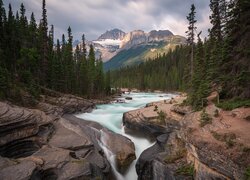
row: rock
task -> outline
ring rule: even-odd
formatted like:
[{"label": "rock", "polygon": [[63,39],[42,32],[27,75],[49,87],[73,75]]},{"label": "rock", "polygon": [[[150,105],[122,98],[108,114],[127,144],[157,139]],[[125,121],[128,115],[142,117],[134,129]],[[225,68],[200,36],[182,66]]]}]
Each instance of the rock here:
[{"label": "rock", "polygon": [[76,151],[76,157],[79,158],[83,158],[87,161],[95,165],[104,173],[109,173],[110,169],[110,166],[108,160],[101,155],[98,151],[93,148],[91,149],[89,149]]},{"label": "rock", "polygon": [[192,110],[190,106],[183,106],[176,104],[178,105],[173,105],[171,109],[171,111],[172,111],[183,116],[187,114],[192,112]]},{"label": "rock", "polygon": [[74,112],[85,111],[93,108],[93,104],[84,99],[73,96],[67,95],[63,97],[59,94],[51,92],[54,97],[43,96],[43,102],[38,103],[35,107],[39,109],[30,109],[19,107],[6,103],[0,103],[0,179],[73,179],[77,178],[84,179],[97,179],[95,178],[105,179],[109,177],[111,173],[110,165],[102,149],[99,144],[100,136],[100,130],[104,128],[97,123],[80,120],[72,116],[68,116],[69,120],[61,117],[66,112]]},{"label": "rock", "polygon": [[62,113],[65,114],[72,114],[78,112],[88,112],[92,110],[95,106],[94,103],[93,103],[88,100],[78,97],[71,95],[66,95],[59,97],[49,97],[51,96],[46,97],[46,103],[51,104],[55,106],[59,107],[62,109]]},{"label": "rock", "polygon": [[52,147],[47,146],[43,146],[40,150],[33,154],[32,157],[39,158],[43,160],[44,162],[42,168],[43,170],[54,169],[58,169],[62,168],[63,165],[70,161],[71,157],[70,156],[70,151],[68,150]]},{"label": "rock", "polygon": [[125,100],[121,99],[117,99],[116,102],[117,103],[125,103]]},{"label": "rock", "polygon": [[126,170],[129,165],[136,159],[135,151],[135,147],[133,142],[129,139],[121,135],[113,133],[112,132],[105,129],[103,129],[102,132],[101,137],[101,141],[115,156],[116,163],[118,167],[119,170],[122,171]]},{"label": "rock", "polygon": [[101,125],[95,122],[83,120],[71,115],[64,115],[63,117],[71,121],[69,122],[78,127],[86,134],[93,145],[93,146],[88,147],[80,149],[76,151],[75,152],[75,157],[78,158],[84,158],[88,161],[90,162],[94,162],[102,171],[104,173],[108,173],[110,170],[110,165],[106,158],[102,149],[99,144],[100,140],[101,133],[100,132],[103,128]]},{"label": "rock", "polygon": [[41,102],[37,104],[36,108],[44,112],[48,115],[52,115],[52,114],[56,116],[62,116],[63,114],[63,109],[60,107],[46,103],[42,102]]},{"label": "rock", "polygon": [[38,129],[37,119],[36,115],[31,111],[27,110],[23,108],[15,107],[13,107],[5,103],[0,103],[0,146],[1,146],[10,142],[16,140],[28,137],[34,135],[38,132],[39,128]]},{"label": "rock", "polygon": [[10,105],[6,103],[0,103],[0,155],[4,157],[15,158],[26,157],[31,155],[35,152],[40,148],[42,144],[47,143],[47,139],[51,133],[52,133],[53,129],[45,129],[51,126],[55,119],[48,116],[46,116],[44,112],[37,110],[33,110]]},{"label": "rock", "polygon": [[136,171],[138,175],[138,180],[149,179],[164,179],[161,175],[157,176],[157,174],[153,174],[153,169],[157,169],[158,168],[154,167],[152,163],[155,158],[156,160],[157,155],[165,150],[164,146],[167,140],[168,140],[168,136],[167,134],[163,134],[157,138],[157,142],[152,146],[144,151],[143,152],[140,156],[136,164]]},{"label": "rock", "polygon": [[60,174],[58,174],[58,180],[75,179],[93,179],[97,178],[104,179],[104,176],[101,170],[95,165],[88,162],[86,162],[83,160],[72,160],[72,161],[63,166],[63,167]]},{"label": "rock", "polygon": [[125,97],[126,100],[132,100],[132,97]]},{"label": "rock", "polygon": [[[140,112],[140,110],[134,110],[136,111],[131,111],[123,114],[123,124],[126,128],[131,129],[135,131],[139,131],[142,133],[156,137],[159,135],[164,134],[170,132],[174,129],[178,127],[178,123],[176,121],[169,119],[167,123],[167,124],[161,122],[158,118],[159,115],[155,112],[154,113],[154,114],[147,116],[144,115],[144,112]],[[152,107],[151,105],[150,108]]]},{"label": "rock", "polygon": [[34,162],[30,161],[23,161],[23,162],[10,166],[4,168],[0,170],[0,179],[7,180],[17,180],[15,179],[23,180],[27,180],[31,179],[32,176],[36,168],[36,164]]},{"label": "rock", "polygon": [[61,118],[58,122],[55,123],[55,133],[51,138],[49,142],[49,145],[56,147],[61,148],[72,150],[77,150],[88,147],[93,146],[93,144],[88,137],[81,129],[81,128],[77,126],[72,124],[68,121],[65,119]]}]

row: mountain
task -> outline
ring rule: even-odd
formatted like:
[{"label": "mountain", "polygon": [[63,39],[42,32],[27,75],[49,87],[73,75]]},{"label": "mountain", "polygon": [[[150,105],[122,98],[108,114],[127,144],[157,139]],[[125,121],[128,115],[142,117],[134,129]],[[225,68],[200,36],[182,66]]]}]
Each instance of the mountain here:
[{"label": "mountain", "polygon": [[108,61],[104,65],[105,70],[110,70],[119,68],[124,66],[128,66],[138,64],[149,59],[155,58],[159,54],[167,53],[169,50],[173,50],[177,45],[186,44],[186,38],[178,35],[174,35],[173,33],[168,30],[162,30],[158,31],[154,30],[147,33],[141,30],[136,30],[126,34],[124,38],[121,43],[120,48],[116,54]]},{"label": "mountain", "polygon": [[87,41],[87,50],[89,45],[93,44],[95,50],[96,58],[102,57],[102,61],[104,62],[104,66],[105,70],[113,69],[118,68],[124,66],[137,64],[142,62],[148,59],[151,59],[155,57],[159,54],[167,53],[170,49],[174,49],[178,45],[186,43],[186,39],[182,36],[174,35],[171,31],[167,30],[158,30],[160,31],[153,30],[147,33],[141,30],[136,30],[126,33],[119,29],[115,28],[116,29],[109,30],[102,34],[95,40],[91,41]]},{"label": "mountain", "polygon": [[124,38],[122,37],[124,37],[126,33],[119,29],[115,28],[116,29],[113,29],[109,31],[107,31],[98,38],[97,40],[102,40],[111,39],[116,40],[120,39],[120,40]]},{"label": "mountain", "polygon": [[145,31],[140,30],[137,30],[127,33],[122,42],[121,47],[122,48],[128,49],[136,45],[142,44],[146,44],[150,42],[168,41],[170,36],[173,36],[173,33],[168,30],[160,30],[158,31],[154,30],[148,33],[143,32]]},{"label": "mountain", "polygon": [[109,60],[114,56],[115,56],[117,52],[120,48],[121,43],[126,33],[118,29],[113,29],[109,31],[107,31],[100,36],[97,40],[92,41],[92,45],[93,44],[95,48],[96,54],[99,57],[101,54],[103,62],[105,62]]}]

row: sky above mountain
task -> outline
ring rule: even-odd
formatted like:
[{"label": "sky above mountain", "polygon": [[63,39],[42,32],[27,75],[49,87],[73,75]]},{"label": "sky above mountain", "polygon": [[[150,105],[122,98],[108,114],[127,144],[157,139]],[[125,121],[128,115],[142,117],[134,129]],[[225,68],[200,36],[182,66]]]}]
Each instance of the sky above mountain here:
[{"label": "sky above mountain", "polygon": [[[87,39],[91,40],[95,39],[104,32],[114,28],[118,28],[126,32],[139,29],[146,31],[154,29],[158,30],[163,29],[167,29],[176,34],[185,36],[185,32],[187,28],[188,23],[186,19],[187,14],[189,13],[191,4],[194,3],[196,7],[197,15],[197,31],[203,31],[203,37],[207,35],[207,30],[210,26],[209,19],[209,0],[47,0],[47,6],[48,20],[49,24],[53,24],[55,27],[55,37],[60,38],[62,33],[67,33],[68,26],[71,26],[73,33],[75,39],[81,39],[81,35],[84,33]],[[38,22],[41,18],[41,13],[42,0],[3,0],[5,7],[7,8],[10,2],[14,11],[18,10],[21,3],[24,3],[28,18],[32,12],[35,12],[35,17]]]}]

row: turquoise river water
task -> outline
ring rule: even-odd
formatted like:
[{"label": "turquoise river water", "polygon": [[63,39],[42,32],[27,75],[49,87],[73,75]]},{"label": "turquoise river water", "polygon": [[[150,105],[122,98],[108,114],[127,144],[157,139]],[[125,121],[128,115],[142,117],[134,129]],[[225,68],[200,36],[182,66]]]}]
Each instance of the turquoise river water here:
[{"label": "turquoise river water", "polygon": [[[104,146],[102,146],[107,157],[112,167],[113,171],[115,175],[118,180],[136,180],[137,178],[135,167],[136,162],[142,152],[154,144],[144,137],[140,137],[125,133],[122,123],[122,119],[123,113],[144,107],[148,103],[157,101],[170,99],[175,94],[152,93],[127,93],[122,95],[119,99],[125,101],[125,103],[113,103],[101,105],[97,105],[97,108],[92,111],[93,112],[76,115],[79,118],[100,123],[102,125],[112,131],[127,137],[132,140],[135,145],[137,159],[131,164],[128,170],[125,174],[120,174],[116,169],[115,164],[114,157],[110,151]],[[132,100],[125,100],[125,97],[132,97]]]}]

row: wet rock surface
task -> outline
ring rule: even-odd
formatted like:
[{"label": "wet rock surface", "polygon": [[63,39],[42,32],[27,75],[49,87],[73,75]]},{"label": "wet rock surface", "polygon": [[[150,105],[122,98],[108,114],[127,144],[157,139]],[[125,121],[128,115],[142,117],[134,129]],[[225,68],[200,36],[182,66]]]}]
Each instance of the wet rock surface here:
[{"label": "wet rock surface", "polygon": [[126,170],[129,165],[136,159],[135,151],[135,147],[133,142],[129,139],[128,138],[121,135],[115,135],[110,131],[106,129],[103,129],[102,132],[101,137],[102,135],[102,143],[114,154],[115,154],[116,163],[118,167],[118,168],[121,172]]}]

